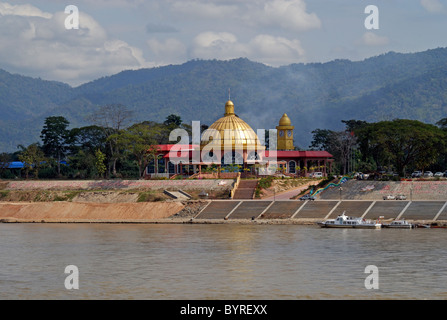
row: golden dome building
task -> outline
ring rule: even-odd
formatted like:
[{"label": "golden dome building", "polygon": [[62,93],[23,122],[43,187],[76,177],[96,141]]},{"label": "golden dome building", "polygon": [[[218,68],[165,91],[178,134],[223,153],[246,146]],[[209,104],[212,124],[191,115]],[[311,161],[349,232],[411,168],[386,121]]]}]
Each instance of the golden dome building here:
[{"label": "golden dome building", "polygon": [[207,163],[227,165],[243,165],[245,168],[247,163],[259,160],[259,156],[265,149],[254,130],[243,120],[236,115],[233,101],[230,100],[225,103],[225,111],[224,116],[215,122],[202,134],[200,146],[202,163]]},{"label": "golden dome building", "polygon": [[[331,171],[332,161],[332,155],[325,151],[299,151],[294,146],[294,127],[287,114],[283,114],[276,129],[276,136],[269,139],[271,150],[267,150],[264,144],[252,128],[235,113],[235,107],[233,101],[227,100],[224,115],[216,121],[202,133],[199,144],[171,144],[155,146],[159,152],[155,159],[148,166],[146,170],[146,178],[161,177],[171,178],[176,175],[191,176],[201,178],[231,178],[238,172],[257,175],[261,172],[265,174],[273,174],[278,173],[296,177],[301,176],[308,176],[310,172],[321,172],[324,177]],[[185,159],[183,151],[190,155]],[[183,157],[179,154],[183,152]]]}]

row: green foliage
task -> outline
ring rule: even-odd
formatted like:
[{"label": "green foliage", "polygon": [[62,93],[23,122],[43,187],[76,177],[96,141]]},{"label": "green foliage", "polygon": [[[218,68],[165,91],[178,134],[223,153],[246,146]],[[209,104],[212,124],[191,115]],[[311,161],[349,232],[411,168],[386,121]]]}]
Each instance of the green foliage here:
[{"label": "green foliage", "polygon": [[25,171],[25,178],[28,179],[30,172],[34,173],[35,178],[38,178],[39,174],[39,170],[43,165],[46,159],[44,153],[41,148],[39,144],[35,143],[30,145],[26,148],[22,146],[18,146],[22,149],[18,157],[19,161],[23,162],[24,166],[23,170]]},{"label": "green foliage", "polygon": [[106,158],[104,154],[98,149],[95,153],[96,160],[95,165],[97,171],[100,177],[104,177],[103,176],[107,169],[104,163],[104,162]]}]

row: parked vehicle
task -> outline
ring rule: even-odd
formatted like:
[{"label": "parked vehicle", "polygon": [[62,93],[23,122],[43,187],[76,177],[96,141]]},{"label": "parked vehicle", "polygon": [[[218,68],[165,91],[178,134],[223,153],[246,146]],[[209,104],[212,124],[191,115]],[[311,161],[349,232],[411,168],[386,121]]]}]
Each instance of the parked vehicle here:
[{"label": "parked vehicle", "polygon": [[359,172],[355,174],[354,173],[354,178],[356,178],[358,180],[366,180],[368,179],[370,175],[369,174],[361,173],[363,172]]},{"label": "parked vehicle", "polygon": [[434,175],[434,177],[443,177],[444,175],[444,173],[442,172],[436,172]]},{"label": "parked vehicle", "polygon": [[310,177],[315,178],[321,178],[323,177],[323,173],[321,172],[314,172],[310,174]]},{"label": "parked vehicle", "polygon": [[308,194],[305,195],[299,198],[299,200],[304,201],[311,200],[309,201],[314,201],[315,199],[316,198]]},{"label": "parked vehicle", "polygon": [[433,173],[431,171],[428,171],[424,172],[424,177],[433,177]]},{"label": "parked vehicle", "polygon": [[393,195],[387,195],[383,197],[383,200],[394,200],[397,198]]},{"label": "parked vehicle", "polygon": [[414,171],[411,176],[413,178],[417,178],[422,176],[422,172],[420,171]]},{"label": "parked vehicle", "polygon": [[406,200],[407,199],[405,195],[401,194],[398,195],[394,198],[397,200]]}]

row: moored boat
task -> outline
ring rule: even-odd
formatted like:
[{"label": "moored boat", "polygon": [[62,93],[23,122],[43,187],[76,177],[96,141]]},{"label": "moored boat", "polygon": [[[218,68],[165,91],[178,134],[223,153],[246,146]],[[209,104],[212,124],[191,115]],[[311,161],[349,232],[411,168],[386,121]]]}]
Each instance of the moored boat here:
[{"label": "moored boat", "polygon": [[380,229],[382,225],[374,221],[362,219],[362,218],[346,216],[344,211],[343,214],[338,216],[336,219],[329,219],[325,221],[320,222],[316,223],[323,228],[354,228],[375,229]]},{"label": "moored boat", "polygon": [[414,224],[412,224],[405,220],[395,220],[388,224],[383,224],[382,227],[386,228],[405,229],[412,229],[416,227]]}]

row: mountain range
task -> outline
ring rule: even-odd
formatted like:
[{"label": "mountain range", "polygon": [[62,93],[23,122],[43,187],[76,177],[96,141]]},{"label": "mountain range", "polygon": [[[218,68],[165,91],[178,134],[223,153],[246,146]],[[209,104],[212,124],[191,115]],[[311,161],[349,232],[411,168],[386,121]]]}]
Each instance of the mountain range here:
[{"label": "mountain range", "polygon": [[133,111],[134,123],[148,120],[163,122],[168,115],[177,114],[187,123],[194,120],[209,125],[223,116],[225,103],[228,99],[230,90],[236,114],[255,129],[274,129],[285,112],[290,117],[295,128],[295,145],[305,149],[309,146],[314,128],[340,130],[343,126],[341,120],[364,120],[370,122],[400,118],[419,120],[428,123],[434,123],[447,116],[447,48],[438,48],[416,53],[401,53],[391,52],[360,61],[336,60],[324,63],[293,64],[281,67],[272,67],[243,58],[225,61],[213,60],[193,60],[180,65],[172,65],[155,68],[123,71],[115,75],[103,77],[76,87],[61,82],[44,80],[10,73],[0,69],[0,152],[15,152],[19,144],[26,145],[39,141],[44,119],[49,116],[65,116],[70,122],[70,128],[93,124],[87,120],[97,107],[109,104],[121,104]]}]

